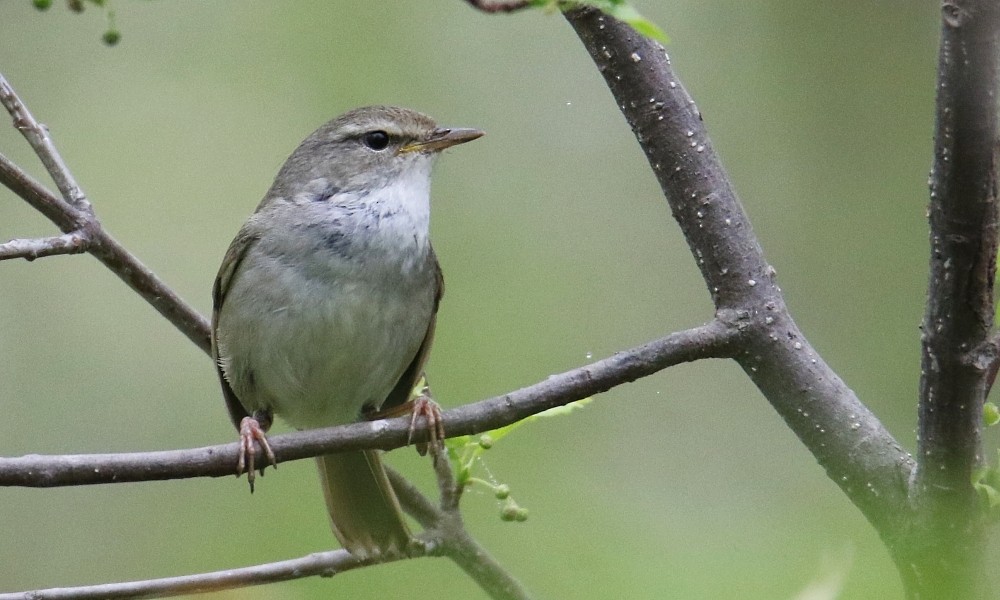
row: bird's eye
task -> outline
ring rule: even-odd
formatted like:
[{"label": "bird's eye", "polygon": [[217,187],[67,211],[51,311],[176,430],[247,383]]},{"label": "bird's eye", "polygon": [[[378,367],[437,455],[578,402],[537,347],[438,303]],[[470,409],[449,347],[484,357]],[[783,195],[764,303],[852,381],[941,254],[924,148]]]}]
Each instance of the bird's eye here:
[{"label": "bird's eye", "polygon": [[372,150],[379,151],[383,150],[388,147],[390,139],[388,134],[385,131],[379,130],[364,133],[362,140],[363,144]]}]

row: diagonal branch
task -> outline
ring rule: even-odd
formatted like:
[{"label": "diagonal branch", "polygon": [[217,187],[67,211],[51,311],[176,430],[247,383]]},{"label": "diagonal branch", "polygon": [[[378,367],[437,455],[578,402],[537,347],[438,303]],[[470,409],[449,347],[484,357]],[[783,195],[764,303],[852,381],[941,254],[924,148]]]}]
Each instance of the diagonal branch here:
[{"label": "diagonal branch", "polygon": [[0,154],[0,182],[56,224],[64,233],[71,234],[79,232],[89,241],[88,251],[149,303],[163,316],[206,353],[210,352],[209,329],[208,321],[183,300],[169,287],[101,227],[97,220],[54,195],[37,181],[4,156]]},{"label": "diagonal branch", "polygon": [[55,182],[63,198],[75,208],[92,216],[92,208],[85,195],[68,168],[54,144],[46,127],[35,119],[26,106],[16,94],[7,80],[0,73],[0,103],[12,116],[15,128],[19,130],[29,143]]},{"label": "diagonal branch", "polygon": [[564,12],[597,66],[642,147],[690,247],[718,310],[735,310],[744,320],[744,346],[735,358],[773,406],[826,471],[885,538],[899,533],[908,510],[907,483],[913,463],[894,438],[808,343],[787,310],[772,267],[767,263],[750,223],[717,156],[696,105],[678,79],[662,46],[636,32],[629,26],[592,8],[578,8]]},{"label": "diagonal branch", "polygon": [[[738,324],[717,320],[703,326],[680,332],[577,369],[554,375],[541,382],[507,394],[445,411],[442,416],[444,427],[450,436],[473,434],[510,424],[532,414],[606,391],[616,386],[651,374],[670,366],[703,358],[731,356],[739,336]],[[48,487],[160,480],[206,476],[232,476],[237,457],[237,443],[193,449],[125,454],[44,456],[35,454],[14,458],[0,458],[0,486]],[[403,417],[389,420],[359,423],[272,436],[269,442],[279,462],[306,458],[328,453],[369,448],[391,449],[407,445],[410,434],[410,419]],[[413,441],[421,441],[419,432]]]}]

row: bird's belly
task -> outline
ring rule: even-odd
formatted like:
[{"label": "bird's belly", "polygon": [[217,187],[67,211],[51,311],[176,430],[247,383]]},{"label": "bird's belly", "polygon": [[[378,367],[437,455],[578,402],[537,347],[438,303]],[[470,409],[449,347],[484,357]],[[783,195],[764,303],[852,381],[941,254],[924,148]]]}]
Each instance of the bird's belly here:
[{"label": "bird's belly", "polygon": [[[239,280],[234,283],[219,318],[220,353],[224,369],[236,395],[250,412],[267,408],[296,428],[322,427],[356,420],[364,406],[379,407],[416,354],[427,331],[434,305],[433,277],[407,277],[400,280],[343,276],[327,283],[291,270],[287,270],[262,291],[259,277],[254,290],[241,289]],[[233,294],[252,294],[253,301],[233,302]]]}]

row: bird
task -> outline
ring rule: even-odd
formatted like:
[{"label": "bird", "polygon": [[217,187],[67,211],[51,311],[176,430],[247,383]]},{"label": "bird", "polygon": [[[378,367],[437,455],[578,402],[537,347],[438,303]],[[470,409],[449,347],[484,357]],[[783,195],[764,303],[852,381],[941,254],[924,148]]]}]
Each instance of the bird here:
[{"label": "bird", "polygon": [[[296,148],[279,171],[266,195],[235,237],[226,252],[213,287],[212,352],[228,412],[241,437],[237,475],[246,467],[253,491],[255,445],[259,443],[269,464],[277,465],[265,435],[276,416],[298,430],[343,424],[405,409],[423,370],[433,341],[437,311],[444,289],[442,272],[429,238],[431,166],[442,150],[482,137],[480,129],[439,127],[432,118],[407,108],[368,105],[348,112],[319,127]],[[324,496],[334,534],[346,550],[362,558],[406,550],[412,538],[377,450],[363,450],[317,456]],[[421,402],[413,406],[413,420],[423,413],[434,434],[436,410]]]}]

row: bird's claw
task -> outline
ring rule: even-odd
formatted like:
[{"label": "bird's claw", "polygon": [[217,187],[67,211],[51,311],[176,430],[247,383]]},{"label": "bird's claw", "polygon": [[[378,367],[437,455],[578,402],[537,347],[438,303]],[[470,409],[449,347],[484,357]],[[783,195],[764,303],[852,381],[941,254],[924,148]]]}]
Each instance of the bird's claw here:
[{"label": "bird's claw", "polygon": [[245,470],[251,492],[253,494],[256,475],[255,459],[256,455],[255,441],[260,445],[268,462],[260,469],[263,476],[263,469],[269,464],[277,468],[276,458],[265,435],[265,430],[256,418],[248,416],[241,420],[239,430],[239,448],[236,472],[237,476],[241,475]]},{"label": "bird's claw", "polygon": [[427,453],[428,444],[438,445],[445,439],[445,435],[440,405],[433,400],[428,394],[422,393],[410,401],[411,419],[407,441],[408,445],[412,443],[417,427],[418,417],[423,416],[426,421],[427,426],[428,442],[416,444],[417,451],[422,456]]}]

